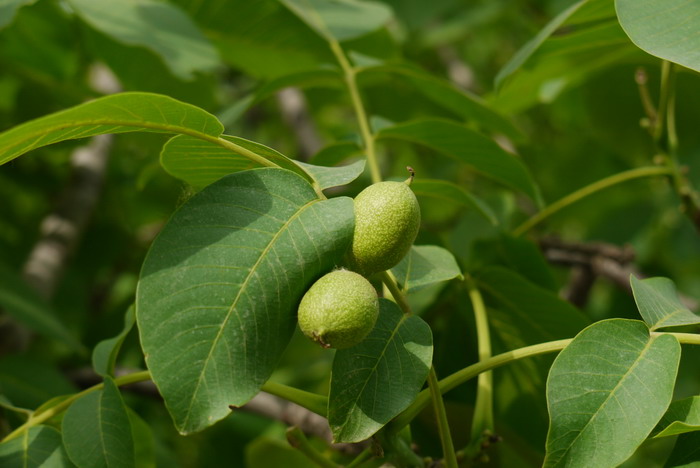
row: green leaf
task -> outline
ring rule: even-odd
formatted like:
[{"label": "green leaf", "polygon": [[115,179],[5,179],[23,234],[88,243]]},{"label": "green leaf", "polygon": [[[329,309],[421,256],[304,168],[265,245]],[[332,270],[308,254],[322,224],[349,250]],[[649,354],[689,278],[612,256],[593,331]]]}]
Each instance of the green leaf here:
[{"label": "green leaf", "polygon": [[539,200],[539,192],[526,167],[517,157],[506,152],[492,140],[459,124],[448,121],[425,119],[396,125],[392,127],[384,128],[378,132],[378,138],[395,138],[426,146],[434,150],[452,157],[470,166],[483,175],[528,195],[534,200]]},{"label": "green leaf", "polygon": [[[160,155],[161,164],[166,171],[175,177],[185,181],[196,188],[200,189],[228,174],[264,166],[251,160],[242,154],[220,146],[214,143],[186,135],[179,135],[170,139],[164,146]],[[233,143],[239,147],[259,155],[279,166],[296,173],[310,182],[314,179],[292,160],[271,148],[249,140],[232,136],[222,135],[223,139]]]},{"label": "green leaf", "polygon": [[297,164],[310,174],[317,183],[323,189],[345,185],[355,180],[364,172],[365,166],[365,160],[360,160],[344,166],[332,167],[318,166],[297,161]]},{"label": "green leaf", "polygon": [[289,443],[274,439],[267,436],[254,438],[245,448],[245,454],[246,466],[253,467],[274,467],[297,468],[308,468],[311,466],[308,458],[300,451],[290,446]]},{"label": "green leaf", "polygon": [[214,116],[196,107],[162,95],[147,93],[121,93],[94,100],[60,112],[27,122],[0,134],[0,165],[5,163],[31,150],[66,140],[77,139],[107,133],[121,133],[139,131],[167,133],[181,133],[202,138],[216,138],[222,133],[223,127]]},{"label": "green leaf", "polygon": [[305,88],[312,87],[343,88],[343,76],[337,68],[330,68],[326,67],[312,70],[298,72],[289,74],[270,80],[266,82],[256,90],[251,106],[265,99],[280,90],[289,87]]},{"label": "green leaf", "polygon": [[350,158],[364,154],[364,150],[354,141],[340,141],[327,146],[322,149],[311,158],[309,162],[316,165],[325,166],[334,166]]},{"label": "green leaf", "polygon": [[45,361],[23,356],[4,356],[0,361],[0,394],[4,395],[17,406],[27,408],[37,408],[51,398],[66,394],[71,394],[77,391],[71,382],[55,367]]},{"label": "green leaf", "polygon": [[430,327],[419,317],[404,315],[395,303],[385,299],[380,299],[380,315],[374,329],[366,339],[354,347],[337,351],[333,363],[329,401],[328,418],[335,442],[357,442],[369,438],[409,405],[415,398],[426,379],[432,360],[433,347]]},{"label": "green leaf", "polygon": [[571,337],[590,324],[590,320],[572,305],[558,297],[556,293],[530,282],[518,274],[503,267],[491,266],[479,271],[475,276],[480,290],[496,302],[497,307],[489,311],[489,318],[493,327],[512,348]]},{"label": "green leaf", "polygon": [[18,9],[21,7],[35,2],[37,0],[3,0],[0,4],[0,28],[3,28],[10,24],[13,21]]},{"label": "green leaf", "polygon": [[93,351],[92,358],[92,363],[96,373],[104,377],[109,375],[113,375],[116,359],[122,344],[124,340],[132,328],[135,322],[134,306],[133,305],[128,308],[124,318],[124,326],[121,332],[116,336],[109,339],[103,340],[96,345]]},{"label": "green leaf", "polygon": [[457,204],[469,208],[474,209],[494,226],[498,224],[498,220],[490,206],[480,199],[474,196],[466,190],[458,185],[448,181],[436,179],[428,179],[418,178],[411,183],[411,187],[417,197],[428,197]]},{"label": "green leaf", "polygon": [[64,415],[62,422],[63,441],[69,457],[79,468],[95,468],[115,466],[127,468],[135,466],[134,443],[128,413],[118,388],[111,378],[106,376],[103,389],[86,394],[73,402]]},{"label": "green leaf", "polygon": [[700,432],[693,432],[679,435],[675,445],[664,467],[665,468],[696,468],[700,467]]},{"label": "green leaf", "polygon": [[493,109],[479,97],[468,92],[457,88],[449,82],[438,78],[415,67],[407,65],[381,65],[377,66],[361,68],[358,73],[358,77],[373,78],[377,75],[388,75],[401,78],[413,86],[415,90],[434,102],[464,119],[475,122],[479,127],[502,133],[516,140],[523,140],[523,134],[514,124],[511,120]]},{"label": "green leaf", "polygon": [[700,431],[700,395],[687,398],[672,402],[668,409],[659,422],[654,432],[654,437],[666,437],[691,432]]},{"label": "green leaf", "polygon": [[149,425],[134,411],[127,407],[127,411],[134,442],[134,449],[136,464],[136,468],[156,468],[155,442]]},{"label": "green leaf", "polygon": [[700,3],[686,0],[615,0],[617,16],[622,27],[634,44],[650,54],[700,72],[700,38],[697,19],[700,15]]},{"label": "green leaf", "polygon": [[673,281],[667,278],[659,277],[639,280],[632,274],[630,281],[635,301],[642,317],[652,330],[668,327],[696,324],[700,323],[700,317],[692,312],[680,301]]},{"label": "green leaf", "polygon": [[497,75],[496,82],[498,93],[491,101],[494,107],[508,113],[519,112],[539,102],[551,102],[562,92],[582,82],[601,69],[618,64],[625,59],[637,59],[640,54],[638,49],[631,43],[620,26],[615,15],[613,2],[609,0],[583,0],[574,4],[557,16],[515,55]]},{"label": "green leaf", "polygon": [[0,265],[0,309],[34,331],[62,342],[74,349],[83,352],[84,348],[56,317],[55,313],[48,304],[41,299],[24,281],[8,268]]},{"label": "green leaf", "polygon": [[353,201],[345,197],[319,201],[311,185],[287,170],[266,168],[236,173],[222,178],[195,195],[173,215],[151,247],[144,263],[137,291],[136,312],[139,331],[148,366],[180,433],[190,433],[207,427],[229,414],[229,405],[242,405],[255,395],[274,369],[294,330],[296,305],[309,285],[322,274],[337,265],[348,246],[354,229]]},{"label": "green leaf", "polygon": [[37,426],[29,428],[22,436],[0,444],[0,465],[4,468],[38,468],[43,467],[60,468],[73,466],[68,459],[61,442],[61,435],[56,429],[46,426]]},{"label": "green leaf", "polygon": [[680,356],[680,345],[674,336],[666,334],[651,336],[648,327],[641,321],[613,319],[598,322],[585,329],[558,355],[551,368],[547,384],[547,396],[550,415],[550,427],[547,438],[547,451],[544,467],[615,467],[625,461],[646,438],[667,409],[672,397]]},{"label": "green leaf", "polygon": [[218,53],[187,15],[174,5],[159,1],[151,0],[126,1],[114,2],[109,0],[67,0],[70,5],[80,18],[94,28],[124,44],[146,47],[160,56],[174,74],[184,80],[193,79],[196,72],[210,72],[220,65]]},{"label": "green leaf", "polygon": [[276,0],[229,0],[203,3],[191,0],[173,0],[172,2],[184,8],[216,45],[225,61],[236,68],[244,70],[249,76],[270,78],[297,72],[306,71],[334,61],[327,43],[298,17]]},{"label": "green leaf", "polygon": [[441,247],[431,245],[417,246],[413,245],[406,256],[396,266],[391,269],[403,291],[407,293],[414,292],[426,286],[458,278],[462,279],[462,273],[454,257],[448,250]]},{"label": "green leaf", "polygon": [[334,40],[342,41],[357,38],[380,28],[392,18],[392,12],[389,7],[379,2],[349,0],[278,0],[301,19],[311,28],[322,37],[329,41]]}]

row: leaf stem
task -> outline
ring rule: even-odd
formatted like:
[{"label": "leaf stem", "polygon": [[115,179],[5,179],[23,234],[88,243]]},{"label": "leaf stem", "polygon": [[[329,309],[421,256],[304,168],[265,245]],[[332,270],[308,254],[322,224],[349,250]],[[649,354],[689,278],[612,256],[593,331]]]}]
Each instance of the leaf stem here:
[{"label": "leaf stem", "polygon": [[646,167],[637,168],[616,174],[597,181],[570,194],[549,205],[514,229],[512,233],[515,236],[520,236],[547,218],[564,208],[588,196],[612,186],[631,180],[638,178],[666,175],[674,175],[673,169],[668,167],[662,167],[650,166]]},{"label": "leaf stem", "polygon": [[437,378],[436,372],[434,366],[431,366],[428,376],[428,384],[432,402],[435,413],[438,426],[438,431],[447,468],[458,468],[457,460],[451,435],[444,403]]},{"label": "leaf stem", "polygon": [[389,269],[380,273],[380,277],[383,283],[389,290],[392,296],[397,304],[401,308],[405,315],[409,315],[412,314],[411,308],[406,299],[399,287],[394,276]]},{"label": "leaf stem", "polygon": [[[467,452],[476,455],[481,449],[482,438],[485,431],[493,432],[494,428],[493,405],[493,376],[491,371],[478,374],[477,395],[472,425],[471,440]],[[492,353],[487,312],[480,292],[472,279],[467,277],[465,280],[474,313],[478,342],[478,353],[479,361],[484,361],[492,357]]]},{"label": "leaf stem", "polygon": [[307,409],[321,416],[326,417],[327,413],[328,397],[274,382],[268,381],[262,386],[261,390],[294,403]]},{"label": "leaf stem", "polygon": [[361,98],[357,84],[357,69],[352,66],[346,56],[339,42],[333,39],[329,39],[329,44],[331,49],[343,71],[345,81],[349,91],[360,129],[366,152],[367,160],[370,169],[372,182],[376,183],[382,180],[376,153],[374,136],[371,131],[366,111]]},{"label": "leaf stem", "polygon": [[[103,389],[105,383],[100,383],[75,394],[62,401],[56,405],[38,414],[34,413],[27,421],[5,437],[2,442],[8,441],[18,437],[32,427],[44,422],[66,410],[72,403],[83,396],[98,390]],[[120,386],[143,381],[150,380],[151,376],[149,371],[141,371],[119,377],[114,379],[115,385]]]},{"label": "leaf stem", "polygon": [[290,445],[301,452],[311,461],[321,468],[338,468],[338,465],[326,457],[313,447],[303,432],[299,427],[293,426],[286,430],[286,437]]}]

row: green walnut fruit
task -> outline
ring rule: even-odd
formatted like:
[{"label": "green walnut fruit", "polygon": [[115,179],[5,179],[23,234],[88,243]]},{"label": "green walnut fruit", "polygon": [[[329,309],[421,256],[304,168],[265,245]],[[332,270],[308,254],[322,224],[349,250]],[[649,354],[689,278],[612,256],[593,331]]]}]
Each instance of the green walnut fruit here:
[{"label": "green walnut fruit", "polygon": [[348,256],[348,264],[350,268],[366,276],[389,269],[395,265],[406,255],[416,238],[420,225],[420,209],[417,199],[407,183],[388,181],[371,185],[358,194],[354,201],[355,227],[352,243]]},{"label": "green walnut fruit", "polygon": [[327,274],[314,283],[301,300],[298,311],[298,319],[300,328],[305,335],[326,348],[335,348],[340,349],[352,347],[364,339],[372,329],[377,319],[379,306],[377,294],[373,286],[362,276],[354,272],[346,270],[336,270]]}]

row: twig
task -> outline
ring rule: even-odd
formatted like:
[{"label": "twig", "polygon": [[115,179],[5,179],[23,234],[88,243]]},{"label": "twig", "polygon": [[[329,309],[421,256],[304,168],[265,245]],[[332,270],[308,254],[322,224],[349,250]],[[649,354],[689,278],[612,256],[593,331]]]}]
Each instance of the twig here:
[{"label": "twig", "polygon": [[306,100],[303,93],[297,88],[293,87],[289,87],[281,90],[276,94],[277,101],[279,105],[283,120],[287,126],[291,128],[295,134],[299,150],[298,155],[300,160],[306,161],[322,148],[322,142],[314,122],[310,117]]}]

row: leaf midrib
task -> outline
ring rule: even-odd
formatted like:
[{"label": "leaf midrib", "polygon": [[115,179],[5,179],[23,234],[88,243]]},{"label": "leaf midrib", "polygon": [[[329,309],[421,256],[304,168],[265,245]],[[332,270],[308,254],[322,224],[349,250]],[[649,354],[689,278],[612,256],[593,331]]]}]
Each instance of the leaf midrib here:
[{"label": "leaf midrib", "polygon": [[656,337],[649,337],[649,338],[643,350],[630,368],[621,377],[618,383],[609,393],[605,400],[598,406],[598,410],[594,413],[591,416],[584,426],[579,432],[556,462],[553,466],[557,466],[565,457],[568,452],[572,449],[576,442],[586,430],[594,419],[596,419],[596,415],[600,413],[601,409],[607,405],[611,398],[621,386],[643,360],[644,356],[651,350],[652,346],[656,339]]},{"label": "leaf midrib", "polygon": [[281,235],[303,212],[311,206],[322,200],[315,198],[300,207],[280,228],[274,235],[263,250],[243,282],[236,295],[225,317],[220,326],[217,334],[213,341],[207,356],[203,361],[202,371],[199,376],[189,404],[183,424],[183,428],[187,428],[192,412],[192,407],[195,401],[198,392],[212,356],[212,354],[218,343],[228,322],[233,315],[237,304],[239,300],[258,267]]}]

